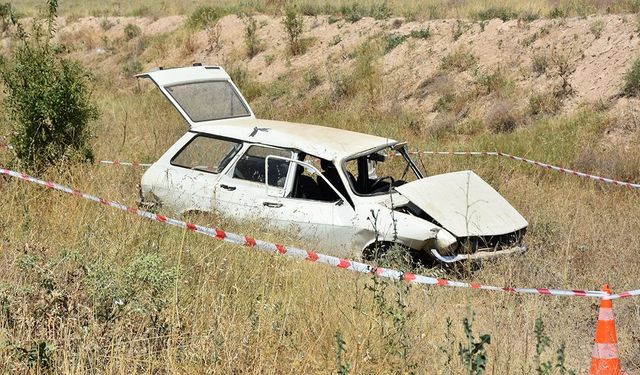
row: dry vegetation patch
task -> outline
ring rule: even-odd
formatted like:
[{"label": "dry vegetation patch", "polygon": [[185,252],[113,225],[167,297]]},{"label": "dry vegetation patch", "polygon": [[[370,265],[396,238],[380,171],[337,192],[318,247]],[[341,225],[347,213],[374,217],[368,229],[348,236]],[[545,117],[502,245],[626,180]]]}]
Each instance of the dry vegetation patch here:
[{"label": "dry vegetation patch", "polygon": [[[0,369],[5,372],[136,373],[162,372],[267,373],[410,373],[465,373],[469,366],[468,342],[484,342],[482,356],[488,373],[535,373],[542,362],[557,363],[556,350],[563,348],[565,368],[585,371],[589,364],[598,301],[410,286],[233,246],[16,181],[1,180],[0,256],[6,268],[0,277]],[[480,8],[470,2],[413,4],[392,1],[337,8],[328,3],[302,1],[290,20],[303,24],[300,38],[314,38],[313,46],[293,53],[282,15],[225,16],[235,8],[191,11],[191,5],[163,5],[158,12],[180,11],[191,16],[167,19],[91,18],[68,19],[60,28],[60,41],[85,46],[64,52],[89,64],[96,76],[94,96],[102,114],[95,124],[92,144],[98,159],[155,161],[186,129],[186,124],[152,85],[133,81],[130,74],[155,67],[185,65],[198,61],[224,65],[260,117],[314,123],[409,140],[413,149],[497,150],[620,178],[640,180],[636,91],[625,89],[634,79],[638,42],[636,22],[613,14],[594,19],[536,19],[535,15],[561,17],[585,11],[579,7],[557,6],[544,2]],[[502,286],[598,289],[607,281],[617,290],[637,288],[638,246],[637,192],[619,189],[495,158],[451,158],[419,155],[416,162],[429,174],[473,168],[529,219],[528,254],[471,267],[413,270],[425,274]],[[141,170],[84,165],[45,171],[43,177],[134,206]],[[640,322],[635,300],[615,301],[623,366],[631,373],[640,369],[640,355],[635,340]],[[188,220],[305,248],[291,234],[264,230],[264,223],[238,223],[203,214]],[[413,20],[467,14],[470,20]],[[389,16],[411,10],[416,15],[395,23]],[[551,345],[537,354],[535,342],[548,337]],[[123,4],[124,12],[157,12],[153,7],[135,9]],[[9,122],[0,122],[0,137],[12,133]],[[611,9],[629,10],[632,3],[614,2]],[[600,5],[586,1],[579,3],[597,11]],[[270,3],[261,7],[267,12],[280,12]],[[125,32],[128,24],[139,26],[139,32]],[[6,166],[11,154],[2,153],[0,159]],[[91,2],[81,6],[104,9]]]}]

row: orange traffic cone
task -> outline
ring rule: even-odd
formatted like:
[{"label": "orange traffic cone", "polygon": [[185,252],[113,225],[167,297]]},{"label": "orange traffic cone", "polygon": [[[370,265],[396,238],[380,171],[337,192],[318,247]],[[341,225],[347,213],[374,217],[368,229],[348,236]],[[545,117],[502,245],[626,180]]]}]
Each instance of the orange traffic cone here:
[{"label": "orange traffic cone", "polygon": [[[605,300],[601,300],[594,347],[593,349],[591,370],[589,375],[621,375],[621,365],[618,353],[617,336],[615,325],[612,300]],[[602,290],[611,295],[611,290],[607,283]]]}]

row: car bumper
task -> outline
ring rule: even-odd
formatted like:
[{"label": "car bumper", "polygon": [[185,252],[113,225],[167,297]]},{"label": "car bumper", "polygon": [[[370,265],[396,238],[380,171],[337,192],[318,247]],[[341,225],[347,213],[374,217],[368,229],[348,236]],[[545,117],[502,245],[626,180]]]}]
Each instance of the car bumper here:
[{"label": "car bumper", "polygon": [[454,263],[462,261],[473,261],[489,259],[519,254],[521,254],[527,251],[527,246],[515,246],[510,248],[500,250],[492,251],[479,251],[474,253],[468,254],[460,254],[448,256],[449,255],[442,255],[435,249],[431,249],[432,255],[438,260],[445,263]]}]

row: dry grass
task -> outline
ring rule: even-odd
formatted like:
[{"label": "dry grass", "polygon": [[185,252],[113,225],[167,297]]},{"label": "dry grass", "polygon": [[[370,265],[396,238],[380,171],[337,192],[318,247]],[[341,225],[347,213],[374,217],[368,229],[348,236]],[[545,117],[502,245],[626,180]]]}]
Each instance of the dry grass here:
[{"label": "dry grass", "polygon": [[[319,0],[293,0],[286,3],[295,6],[307,15],[326,14],[335,14],[356,20],[361,16],[379,17],[401,16],[412,19],[468,18],[482,20],[493,18],[531,20],[542,17],[556,18],[560,16],[583,16],[596,13],[636,13],[640,8],[637,2],[630,0],[582,0],[564,1],[552,0],[514,1],[508,2],[493,0],[478,1],[474,0],[460,0],[444,2],[437,0],[426,0],[418,2],[405,0],[343,0],[339,1]],[[190,14],[200,6],[210,6],[210,2],[199,0],[188,2],[158,2],[149,0],[124,2],[113,0],[104,1],[89,0],[81,2],[61,2],[60,8],[63,15],[88,16],[118,15],[137,16],[160,16],[178,14]],[[240,2],[236,0],[224,0],[216,2],[216,6],[230,13],[257,11],[263,13],[279,13],[285,4],[283,0],[266,1],[248,0]],[[39,0],[19,0],[12,3],[28,14],[35,14],[41,9],[43,2]]]},{"label": "dry grass", "polygon": [[[389,284],[383,298],[374,298],[383,287],[372,278],[220,242],[17,181],[1,179],[0,184],[0,256],[5,267],[0,277],[0,373],[45,373],[43,358],[50,358],[53,373],[329,373],[338,372],[336,333],[342,334],[346,349],[341,359],[354,374],[383,373],[466,374],[458,355],[458,343],[465,343],[461,319],[475,314],[474,333],[490,333],[488,374],[535,374],[533,321],[540,316],[545,322],[553,346],[543,357],[551,360],[561,343],[567,344],[568,367],[584,372],[588,368],[597,313],[597,301],[588,299],[516,295],[432,287],[413,287],[405,294],[405,283]],[[638,193],[552,173],[501,159],[421,156],[417,162],[430,174],[471,168],[504,195],[530,222],[527,240],[530,250],[526,255],[486,263],[471,273],[440,269],[420,271],[458,279],[495,285],[597,289],[608,281],[616,291],[637,288],[638,249]],[[499,135],[478,130],[477,119],[465,119],[473,131],[458,136],[450,113],[458,113],[463,102],[445,108],[442,129],[435,134],[422,131],[416,116],[389,103],[389,84],[375,67],[378,56],[362,49],[353,67],[344,67],[344,76],[360,84],[348,83],[348,95],[331,97],[319,87],[310,92],[311,82],[323,82],[323,75],[290,74],[289,78],[258,85],[252,78],[255,72],[237,69],[243,91],[251,91],[252,106],[261,117],[308,122],[410,140],[412,148],[499,150],[571,167],[610,168],[611,173],[637,173],[637,163],[620,163],[614,157],[599,165],[584,153],[597,145],[607,124],[605,115],[593,109],[567,115],[548,111],[546,117],[528,119],[530,124]],[[182,120],[150,84],[137,85],[110,71],[98,71],[95,95],[102,110],[94,143],[97,158],[153,161],[187,129]],[[43,177],[134,206],[141,171],[122,167],[70,166],[62,171],[51,170]],[[640,315],[636,299],[615,301],[623,366],[632,374],[640,369],[639,331]],[[239,224],[210,216],[199,216],[192,221],[307,248],[289,234],[264,230],[264,223]],[[425,89],[445,96],[449,77],[426,82]],[[506,87],[495,79],[479,82],[487,96]],[[20,354],[38,347],[38,343],[47,343],[35,359]],[[454,9],[474,9],[465,2],[455,2]],[[483,98],[476,94],[463,97],[470,104]],[[452,335],[447,342],[447,317],[452,319]],[[0,135],[10,134],[9,124],[0,124]],[[152,61],[155,55],[147,50],[141,55]],[[8,154],[0,154],[1,165],[8,163]]]}]

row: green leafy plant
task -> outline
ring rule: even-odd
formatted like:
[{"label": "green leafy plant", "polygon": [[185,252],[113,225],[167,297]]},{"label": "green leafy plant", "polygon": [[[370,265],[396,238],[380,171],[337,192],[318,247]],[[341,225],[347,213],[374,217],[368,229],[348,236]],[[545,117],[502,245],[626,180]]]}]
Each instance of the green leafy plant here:
[{"label": "green leafy plant", "polygon": [[470,375],[480,375],[485,373],[488,361],[488,356],[486,352],[486,346],[491,343],[491,336],[487,334],[480,335],[478,339],[475,338],[472,327],[473,323],[473,316],[470,321],[466,316],[463,320],[463,326],[466,339],[466,343],[459,343],[459,349],[458,353],[466,369]]},{"label": "green leafy plant", "polygon": [[134,24],[127,24],[124,29],[124,35],[126,40],[128,41],[137,37],[141,35],[141,31],[140,27]]},{"label": "green leafy plant", "polygon": [[348,7],[343,7],[341,12],[344,16],[346,20],[352,23],[354,23],[362,19],[363,18],[363,14],[362,9],[356,4],[358,3],[354,3],[352,6]]},{"label": "green leafy plant", "polygon": [[601,38],[600,37],[604,28],[604,22],[600,19],[599,19],[590,23],[589,27],[589,31],[594,35],[595,39]]},{"label": "green leafy plant", "polygon": [[259,38],[257,34],[257,30],[258,26],[255,18],[251,16],[247,16],[244,20],[245,25],[244,34],[243,33],[247,53],[247,57],[252,58],[256,56],[259,53],[264,50],[264,46],[262,42]]},{"label": "green leafy plant", "polygon": [[20,24],[16,21],[16,46],[9,58],[3,58],[0,62],[0,76],[4,83],[5,97],[4,102],[10,119],[14,125],[14,133],[12,139],[13,151],[19,165],[29,170],[35,170],[67,160],[93,160],[93,154],[89,144],[91,135],[90,122],[98,117],[98,109],[91,99],[90,74],[79,62],[61,57],[58,53],[59,49],[52,41],[58,1],[50,0],[48,4],[48,13],[45,22],[39,20],[35,21],[31,34],[26,33]]},{"label": "green leafy plant", "polygon": [[534,332],[536,340],[536,350],[534,356],[534,362],[536,374],[541,375],[550,375],[554,373],[554,369],[557,369],[561,375],[574,375],[577,373],[573,370],[568,370],[565,365],[566,358],[565,351],[565,346],[564,342],[556,351],[556,360],[554,365],[551,360],[541,360],[545,352],[551,345],[551,339],[546,335],[545,330],[544,323],[541,317],[538,317],[535,322],[534,328]]},{"label": "green leafy plant", "polygon": [[301,37],[304,26],[304,20],[302,15],[298,14],[294,7],[287,7],[281,23],[283,24],[288,37],[289,46],[289,50],[292,55],[299,55],[305,53],[305,44],[302,42]]},{"label": "green leafy plant", "polygon": [[386,0],[376,4],[371,5],[371,10],[370,12],[372,17],[377,20],[385,20],[391,17],[392,13],[391,9],[388,6]]},{"label": "green leafy plant", "polygon": [[55,344],[47,341],[38,341],[40,342],[35,342],[30,346],[26,348],[20,347],[15,347],[16,356],[30,368],[37,368],[39,369],[48,370],[53,368],[53,358],[56,348]]},{"label": "green leafy plant", "polygon": [[412,38],[423,39],[428,39],[431,35],[430,25],[426,28],[418,30],[413,30],[409,33]]},{"label": "green leafy plant", "polygon": [[219,8],[210,6],[201,6],[196,9],[189,17],[186,23],[188,27],[195,29],[203,29],[211,26],[215,24],[224,14]]},{"label": "green leafy plant", "polygon": [[640,93],[640,59],[637,59],[633,64],[629,71],[625,74],[624,79],[624,84],[622,92],[626,96],[630,96],[637,97]]},{"label": "green leafy plant", "polygon": [[405,35],[393,33],[394,34],[388,34],[386,37],[386,45],[384,51],[385,55],[386,54],[390,52],[405,41],[408,37]]},{"label": "green leafy plant", "polygon": [[458,48],[453,52],[443,57],[441,67],[445,70],[462,72],[469,69],[475,65],[477,61],[477,57],[470,52],[466,49],[462,48]]},{"label": "green leafy plant", "polygon": [[341,331],[336,331],[335,335],[336,345],[336,357],[337,373],[340,375],[348,375],[351,369],[351,363],[345,362],[343,357],[346,352],[346,343],[344,339]]},{"label": "green leafy plant", "polygon": [[489,20],[494,19],[500,19],[504,22],[517,17],[517,14],[512,10],[505,7],[488,7],[475,13],[475,18],[481,21]]}]

